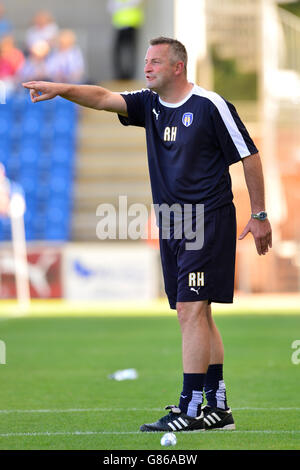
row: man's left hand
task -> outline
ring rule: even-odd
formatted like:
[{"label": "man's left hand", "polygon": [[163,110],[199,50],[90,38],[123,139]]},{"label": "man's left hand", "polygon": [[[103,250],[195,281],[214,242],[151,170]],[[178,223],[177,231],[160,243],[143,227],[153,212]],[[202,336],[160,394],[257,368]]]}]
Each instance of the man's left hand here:
[{"label": "man's left hand", "polygon": [[259,255],[265,255],[272,246],[272,231],[270,223],[268,219],[262,221],[251,218],[245,228],[241,234],[238,239],[241,240],[246,237],[246,235],[250,232],[252,233],[256,246],[257,251]]}]

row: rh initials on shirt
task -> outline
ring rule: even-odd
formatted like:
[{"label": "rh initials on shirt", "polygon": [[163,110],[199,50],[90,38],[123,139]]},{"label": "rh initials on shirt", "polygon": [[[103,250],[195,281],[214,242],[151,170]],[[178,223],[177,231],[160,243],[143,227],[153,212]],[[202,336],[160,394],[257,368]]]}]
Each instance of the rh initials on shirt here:
[{"label": "rh initials on shirt", "polygon": [[177,126],[175,127],[166,127],[164,131],[164,141],[176,141],[177,127]]},{"label": "rh initials on shirt", "polygon": [[189,273],[189,287],[203,287],[204,285],[204,272],[191,272],[193,273]]}]

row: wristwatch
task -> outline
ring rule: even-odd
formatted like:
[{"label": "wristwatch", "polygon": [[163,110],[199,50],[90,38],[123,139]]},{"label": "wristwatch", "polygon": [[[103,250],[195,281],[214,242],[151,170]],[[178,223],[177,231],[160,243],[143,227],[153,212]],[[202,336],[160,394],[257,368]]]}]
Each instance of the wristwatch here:
[{"label": "wristwatch", "polygon": [[252,213],[251,216],[251,218],[261,220],[259,221],[263,221],[263,220],[267,219],[267,213],[265,211],[261,211],[255,214]]}]

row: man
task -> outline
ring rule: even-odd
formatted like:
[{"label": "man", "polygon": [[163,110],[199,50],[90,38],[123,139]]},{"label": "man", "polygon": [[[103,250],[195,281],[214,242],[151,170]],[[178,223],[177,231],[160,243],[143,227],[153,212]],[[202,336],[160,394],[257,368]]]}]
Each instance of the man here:
[{"label": "man", "polygon": [[[234,430],[235,426],[231,411],[227,404],[223,370],[224,353],[222,340],[211,315],[211,302],[233,302],[233,292],[236,233],[235,210],[232,201],[231,183],[228,168],[230,164],[242,161],[251,204],[252,215],[240,238],[244,238],[250,231],[254,238],[258,254],[265,255],[271,245],[271,229],[265,210],[263,173],[258,152],[232,105],[215,93],[207,91],[189,82],[186,75],[187,57],[185,47],[176,40],[161,37],[151,40],[146,54],[144,70],[148,89],[130,93],[113,93],[102,87],[30,82],[23,85],[30,90],[33,103],[52,98],[58,95],[84,106],[117,113],[122,124],[144,126],[146,131],[150,177],[154,203],[172,205],[177,202],[180,206],[191,203],[194,207],[204,203],[204,246],[199,250],[186,250],[186,239],[177,239],[174,224],[169,239],[160,238],[161,257],[166,290],[171,308],[177,309],[182,335],[183,379],[183,389],[178,406],[168,405],[169,413],[155,422],[141,426],[141,431],[185,431],[221,428]],[[208,404],[203,408],[203,390]]]},{"label": "man", "polygon": [[108,0],[108,8],[112,16],[112,23],[115,30],[115,42],[113,50],[113,62],[116,79],[133,79],[135,74],[137,49],[138,32],[144,21],[144,17],[143,0]]}]

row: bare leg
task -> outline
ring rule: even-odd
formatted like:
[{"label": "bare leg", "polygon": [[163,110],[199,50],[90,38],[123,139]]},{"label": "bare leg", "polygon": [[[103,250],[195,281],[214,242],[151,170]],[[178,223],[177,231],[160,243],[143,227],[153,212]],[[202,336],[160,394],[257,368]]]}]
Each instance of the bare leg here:
[{"label": "bare leg", "polygon": [[213,319],[210,305],[207,305],[207,316],[210,334],[210,357],[209,364],[223,364],[224,358],[224,351],[223,342],[221,336]]},{"label": "bare leg", "polygon": [[211,351],[210,330],[210,325],[208,319],[208,308],[207,301],[200,301],[196,302],[177,302],[177,312],[182,334],[182,351],[183,369],[184,373],[206,373],[210,362]]}]

